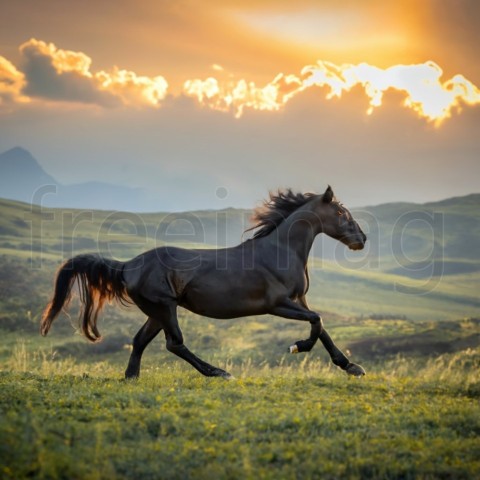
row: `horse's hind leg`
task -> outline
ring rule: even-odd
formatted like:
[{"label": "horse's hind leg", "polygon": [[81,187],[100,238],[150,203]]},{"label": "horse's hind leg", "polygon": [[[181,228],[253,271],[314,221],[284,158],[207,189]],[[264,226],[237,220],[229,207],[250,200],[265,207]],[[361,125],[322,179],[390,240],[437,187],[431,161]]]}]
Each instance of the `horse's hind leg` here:
[{"label": "horse's hind leg", "polygon": [[184,344],[180,332],[180,336],[178,336],[178,332],[171,335],[165,330],[167,349],[171,352],[188,362],[203,375],[210,377],[216,376],[228,379],[233,377],[227,372],[219,368],[213,366],[202,360],[191,352]]},{"label": "horse's hind leg", "polygon": [[139,378],[141,359],[143,352],[148,344],[152,341],[162,328],[161,322],[157,319],[150,316],[147,321],[134,337],[133,342],[133,348],[125,374],[125,378]]},{"label": "horse's hind leg", "polygon": [[217,376],[229,379],[233,377],[227,372],[219,368],[213,366],[205,362],[192,353],[183,343],[183,336],[178,323],[176,312],[176,307],[173,308],[170,308],[169,316],[163,322],[163,326],[166,339],[166,346],[168,350],[183,359],[189,363],[202,374],[210,377]]}]

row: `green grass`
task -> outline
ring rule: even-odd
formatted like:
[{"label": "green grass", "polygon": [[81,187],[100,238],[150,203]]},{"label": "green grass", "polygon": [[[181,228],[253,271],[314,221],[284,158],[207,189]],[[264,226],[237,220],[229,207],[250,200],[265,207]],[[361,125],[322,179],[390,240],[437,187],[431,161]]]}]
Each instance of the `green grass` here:
[{"label": "green grass", "polygon": [[234,368],[235,381],[203,378],[184,364],[174,363],[162,369],[148,367],[139,381],[122,382],[116,368],[107,363],[93,366],[67,361],[59,362],[31,354],[20,343],[0,376],[0,450],[2,478],[153,479],[166,478],[301,478],[464,479],[479,477],[480,467],[478,436],[480,432],[480,385],[477,374],[480,358],[478,351],[440,357],[420,365],[411,361],[398,359],[377,367],[363,380],[347,378],[343,372],[322,362],[304,359],[296,366],[254,368],[248,364]]}]

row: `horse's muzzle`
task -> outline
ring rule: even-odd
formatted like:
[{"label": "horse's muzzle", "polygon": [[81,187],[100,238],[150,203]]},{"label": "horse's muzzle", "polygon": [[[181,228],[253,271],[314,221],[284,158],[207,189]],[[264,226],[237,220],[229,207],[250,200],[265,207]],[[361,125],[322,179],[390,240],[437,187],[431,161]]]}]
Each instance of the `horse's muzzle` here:
[{"label": "horse's muzzle", "polygon": [[357,243],[353,243],[348,245],[351,250],[362,250],[364,248],[365,244],[366,243],[359,242]]},{"label": "horse's muzzle", "polygon": [[360,230],[358,235],[355,235],[347,245],[352,250],[361,250],[364,248],[367,238],[365,234]]}]

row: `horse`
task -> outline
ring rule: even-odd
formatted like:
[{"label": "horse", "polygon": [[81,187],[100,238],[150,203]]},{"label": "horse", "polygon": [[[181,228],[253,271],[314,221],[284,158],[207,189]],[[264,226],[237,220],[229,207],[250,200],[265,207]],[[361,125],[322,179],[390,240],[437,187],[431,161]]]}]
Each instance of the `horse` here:
[{"label": "horse", "polygon": [[105,302],[115,300],[136,305],[148,318],[133,339],[131,355],[125,373],[125,379],[139,378],[142,355],[148,344],[163,330],[166,340],[166,349],[186,361],[205,376],[231,378],[229,373],[200,359],[186,347],[177,318],[177,306],[203,316],[219,319],[226,319],[267,314],[311,323],[308,339],[298,341],[289,347],[289,353],[309,352],[319,339],[328,352],[333,363],[351,375],[358,377],[365,375],[363,367],[351,362],[332,340],[324,326],[320,314],[308,308],[306,297],[309,286],[307,263],[310,250],[317,235],[323,233],[341,242],[353,250],[363,250],[367,238],[347,208],[335,198],[332,188],[328,186],[323,194],[295,193],[290,189],[270,194],[270,198],[254,211],[254,226],[247,230],[254,231],[252,237],[233,247],[217,249],[187,249],[170,246],[163,246],[145,252],[126,262],[105,258],[95,254],[80,254],[66,261],[60,268],[56,277],[53,297],[42,315],[40,331],[43,336],[47,335],[52,323],[71,298],[73,285],[78,282],[82,307],[79,321],[82,332],[88,340],[94,342],[102,339],[96,324],[98,316]]}]

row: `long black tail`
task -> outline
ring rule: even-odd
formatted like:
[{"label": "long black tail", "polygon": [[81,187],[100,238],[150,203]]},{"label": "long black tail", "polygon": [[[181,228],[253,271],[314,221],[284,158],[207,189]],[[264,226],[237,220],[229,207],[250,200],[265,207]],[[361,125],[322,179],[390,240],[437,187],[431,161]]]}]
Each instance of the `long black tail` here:
[{"label": "long black tail", "polygon": [[122,269],[124,264],[118,261],[103,258],[97,255],[83,254],[66,261],[59,270],[55,282],[55,289],[53,298],[46,308],[42,317],[40,331],[43,336],[47,335],[52,323],[64,306],[67,306],[71,298],[72,288],[76,280],[78,281],[83,308],[80,317],[80,327],[86,338],[93,342],[97,341],[101,336],[97,328],[97,317],[106,300],[118,300],[123,303],[130,302],[123,281]]}]

